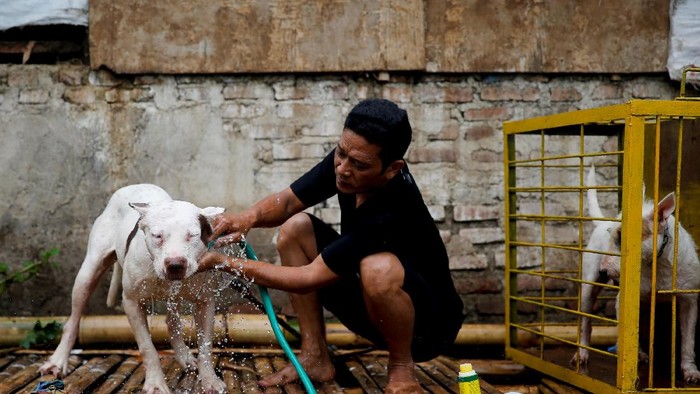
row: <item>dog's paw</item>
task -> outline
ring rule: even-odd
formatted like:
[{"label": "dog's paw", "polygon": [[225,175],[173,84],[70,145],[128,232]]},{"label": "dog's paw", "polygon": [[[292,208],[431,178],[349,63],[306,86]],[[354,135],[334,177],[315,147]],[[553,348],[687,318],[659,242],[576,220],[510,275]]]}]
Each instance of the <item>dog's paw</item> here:
[{"label": "dog's paw", "polygon": [[142,389],[142,393],[147,394],[172,394],[164,379],[155,380],[151,380],[147,378],[144,382],[143,388]]},{"label": "dog's paw", "polygon": [[685,383],[694,384],[700,383],[700,373],[695,366],[690,366],[688,367],[682,367],[684,379]]},{"label": "dog's paw", "polygon": [[582,366],[586,366],[588,363],[589,357],[589,353],[587,349],[579,349],[573,356],[571,360],[570,359],[570,364],[573,366],[579,365]]},{"label": "dog's paw", "polygon": [[641,363],[647,364],[649,361],[649,357],[647,353],[642,350],[639,350],[638,355],[638,362]]},{"label": "dog's paw", "polygon": [[226,385],[222,380],[215,376],[212,376],[208,378],[202,379],[201,384],[203,390],[205,394],[219,394],[226,393],[227,389]]},{"label": "dog's paw", "polygon": [[186,351],[181,353],[177,352],[176,351],[175,358],[179,365],[184,369],[188,371],[192,371],[197,370],[198,366],[197,359],[190,351]]},{"label": "dog's paw", "polygon": [[55,363],[49,360],[42,365],[38,370],[41,375],[52,375],[58,378],[62,378],[65,377],[65,368],[61,367]]}]

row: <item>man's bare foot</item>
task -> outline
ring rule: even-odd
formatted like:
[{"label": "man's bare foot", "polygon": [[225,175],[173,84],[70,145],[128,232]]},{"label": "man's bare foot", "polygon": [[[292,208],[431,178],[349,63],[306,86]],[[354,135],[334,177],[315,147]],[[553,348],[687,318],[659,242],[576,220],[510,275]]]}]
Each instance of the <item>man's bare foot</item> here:
[{"label": "man's bare foot", "polygon": [[424,393],[422,386],[417,382],[389,382],[385,388],[384,394],[407,394]]},{"label": "man's bare foot", "polygon": [[388,374],[388,382],[384,392],[387,394],[407,394],[422,393],[425,392],[415,376],[415,368],[413,363],[390,363]]},{"label": "man's bare foot", "polygon": [[[335,369],[330,359],[325,361],[321,361],[315,358],[309,358],[299,357],[299,361],[304,369],[310,380],[317,382],[324,382],[331,381],[335,376]],[[258,384],[263,387],[280,386],[299,380],[299,374],[294,366],[290,361],[286,367],[279,371],[269,375],[259,381]]]}]

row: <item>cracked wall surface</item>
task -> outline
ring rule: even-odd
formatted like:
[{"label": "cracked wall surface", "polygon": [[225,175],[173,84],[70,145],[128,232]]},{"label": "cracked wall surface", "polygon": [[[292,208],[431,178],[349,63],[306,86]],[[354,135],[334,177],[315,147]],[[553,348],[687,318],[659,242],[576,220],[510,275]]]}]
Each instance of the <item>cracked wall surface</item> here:
[{"label": "cracked wall surface", "polygon": [[[414,140],[406,157],[447,245],[455,282],[466,303],[467,321],[503,322],[504,239],[503,228],[503,121],[622,103],[634,98],[673,99],[678,90],[663,74],[623,75],[585,75],[443,74],[392,73],[388,81],[379,81],[366,74],[165,76],[155,75],[124,76],[73,65],[0,65],[0,261],[16,266],[55,246],[60,249],[60,269],[49,269],[24,284],[14,286],[0,298],[2,315],[68,315],[71,287],[85,251],[89,228],[114,190],[128,184],[145,182],[159,184],[175,198],[189,200],[201,206],[216,205],[237,211],[267,194],[285,187],[334,147],[347,112],[363,97],[384,97],[393,100],[408,111],[414,130]],[[255,230],[249,235],[261,260],[275,261],[274,230]],[[108,278],[106,274],[91,300],[89,313],[112,313],[105,305]],[[340,217],[335,200],[313,209],[317,215],[337,225]],[[284,313],[292,311],[285,294],[273,291],[274,305]],[[517,154],[527,158],[538,145],[519,144]],[[569,208],[565,202],[552,201],[552,207],[565,212]],[[603,138],[591,141],[602,149],[612,142]],[[577,235],[561,230],[563,240]],[[572,149],[565,141],[557,149]]]}]

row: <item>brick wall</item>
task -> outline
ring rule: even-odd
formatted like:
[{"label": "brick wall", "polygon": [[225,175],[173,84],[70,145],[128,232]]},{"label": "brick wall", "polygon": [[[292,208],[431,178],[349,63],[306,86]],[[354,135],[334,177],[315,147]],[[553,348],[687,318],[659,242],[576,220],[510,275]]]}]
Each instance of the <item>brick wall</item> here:
[{"label": "brick wall", "polygon": [[[672,99],[678,89],[663,75],[556,75],[392,74],[387,82],[368,74],[293,75],[123,76],[72,65],[28,66],[0,65],[0,227],[0,261],[15,264],[34,257],[46,246],[59,246],[63,268],[13,288],[0,298],[0,309],[11,315],[69,314],[69,290],[85,251],[88,228],[113,190],[128,183],[149,182],[161,185],[174,196],[203,205],[219,205],[238,210],[270,192],[282,189],[335,146],[345,115],[359,99],[381,97],[393,100],[408,111],[414,130],[414,140],[406,157],[447,245],[456,286],[464,299],[468,322],[502,322],[504,269],[502,122],[511,120],[620,103],[633,98]],[[261,259],[275,261],[273,231],[257,230],[251,237]],[[336,201],[330,201],[315,208],[315,213],[333,224],[340,220]],[[103,305],[108,281],[105,277],[91,303],[91,313],[108,313]],[[291,311],[285,295],[274,293],[275,304],[285,312]],[[518,146],[519,154],[528,156],[528,146]],[[522,283],[523,289],[539,288],[539,284]],[[552,289],[563,293],[572,289]]]}]

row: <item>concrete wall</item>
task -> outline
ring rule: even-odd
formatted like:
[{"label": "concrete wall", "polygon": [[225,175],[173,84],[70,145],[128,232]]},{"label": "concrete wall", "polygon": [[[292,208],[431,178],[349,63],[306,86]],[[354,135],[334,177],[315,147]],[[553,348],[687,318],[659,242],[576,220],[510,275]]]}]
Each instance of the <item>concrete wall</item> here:
[{"label": "concrete wall", "polygon": [[[179,199],[189,200],[201,206],[218,204],[234,211],[286,186],[334,147],[346,113],[359,99],[382,96],[395,101],[408,111],[415,133],[407,159],[448,245],[455,282],[465,301],[469,321],[502,322],[504,269],[502,121],[621,103],[633,98],[673,99],[678,91],[663,74],[637,75],[560,75],[392,74],[388,81],[379,81],[369,74],[233,75],[186,76],[122,76],[73,65],[0,65],[0,261],[16,266],[48,248],[59,247],[61,268],[50,270],[0,296],[0,315],[23,315],[68,314],[70,310],[70,288],[84,254],[91,223],[101,211],[109,195],[120,186],[142,182],[157,183]],[[276,261],[273,230],[254,230],[250,236],[261,260]],[[108,280],[105,276],[92,300],[89,313],[110,313],[104,303]],[[340,220],[336,202],[331,201],[314,211],[331,223]],[[291,312],[286,296],[273,290],[274,304],[284,312]],[[527,155],[527,145],[518,147]]]}]

